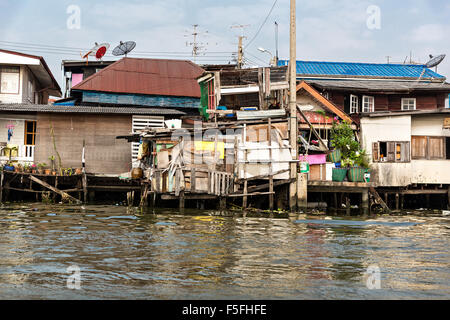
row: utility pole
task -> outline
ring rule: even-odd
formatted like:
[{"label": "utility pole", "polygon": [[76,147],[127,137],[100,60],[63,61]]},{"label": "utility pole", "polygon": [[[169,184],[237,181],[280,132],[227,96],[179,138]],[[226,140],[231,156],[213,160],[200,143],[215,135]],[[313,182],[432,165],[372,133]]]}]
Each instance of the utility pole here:
[{"label": "utility pole", "polygon": [[[289,74],[289,122],[290,144],[292,157],[293,161],[298,159],[298,153],[297,142],[298,136],[297,127],[296,88],[296,0],[290,0],[290,51]],[[295,211],[297,202],[297,162],[290,162],[290,178],[295,180],[290,183],[289,192],[289,206],[291,211]]]},{"label": "utility pole", "polygon": [[241,35],[237,38],[239,39],[238,46],[237,69],[241,69],[243,65],[243,39],[247,38],[244,35],[244,28],[251,26],[249,25],[233,25],[229,28],[240,28],[241,30]]},{"label": "utility pole", "polygon": [[279,58],[278,51],[278,24],[277,22],[273,23],[275,24],[275,47],[276,51],[275,58],[275,66],[279,65],[278,64],[278,56]]},{"label": "utility pole", "polygon": [[243,36],[239,36],[238,52],[237,67],[238,69],[242,69],[243,61],[243,45],[242,47],[243,40]]}]

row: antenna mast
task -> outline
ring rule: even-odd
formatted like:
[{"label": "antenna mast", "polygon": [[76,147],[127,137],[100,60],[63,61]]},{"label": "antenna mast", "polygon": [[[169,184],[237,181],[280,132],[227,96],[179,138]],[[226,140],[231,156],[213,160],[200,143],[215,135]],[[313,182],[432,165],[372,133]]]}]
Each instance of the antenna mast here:
[{"label": "antenna mast", "polygon": [[[200,50],[204,48],[202,45],[204,45],[204,43],[198,42],[197,37],[201,35],[197,30],[197,29],[199,25],[198,24],[194,24],[193,27],[193,31],[190,35],[194,36],[193,37],[193,42],[186,42],[186,46],[192,46],[192,54],[194,61],[195,64],[196,62],[196,57],[200,54]],[[205,31],[205,34],[208,34],[208,31]],[[187,36],[186,34],[185,37]]]}]

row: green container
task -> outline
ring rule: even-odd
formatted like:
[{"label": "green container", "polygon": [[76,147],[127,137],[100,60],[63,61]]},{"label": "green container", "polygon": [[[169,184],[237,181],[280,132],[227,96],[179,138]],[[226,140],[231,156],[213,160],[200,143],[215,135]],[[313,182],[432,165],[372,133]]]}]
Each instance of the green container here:
[{"label": "green container", "polygon": [[366,173],[367,169],[360,167],[352,167],[348,169],[348,180],[352,182],[364,182],[364,174]]},{"label": "green container", "polygon": [[337,163],[339,163],[341,160],[341,151],[338,149],[335,150],[328,155],[330,162]]},{"label": "green container", "polygon": [[309,173],[310,169],[309,162],[301,162],[300,165],[300,172],[303,173]]},{"label": "green container", "polygon": [[332,171],[332,181],[339,182],[345,181],[344,180],[347,174],[347,168],[333,168]]}]

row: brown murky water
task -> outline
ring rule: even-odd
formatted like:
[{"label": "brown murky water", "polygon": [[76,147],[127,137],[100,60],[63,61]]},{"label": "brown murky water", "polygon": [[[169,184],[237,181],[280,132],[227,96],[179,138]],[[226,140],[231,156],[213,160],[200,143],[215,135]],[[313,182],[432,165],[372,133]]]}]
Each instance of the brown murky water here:
[{"label": "brown murky water", "polygon": [[[450,295],[450,217],[381,217],[369,219],[298,217],[289,219],[234,217],[219,216],[213,211],[187,211],[182,215],[175,211],[163,210],[153,213],[141,214],[136,209],[117,206],[66,206],[35,204],[4,205],[0,210],[0,299],[448,299]],[[380,290],[367,289],[365,273],[370,264],[380,266]],[[66,271],[72,264],[80,268],[80,289],[68,289],[67,280],[71,274]]]}]

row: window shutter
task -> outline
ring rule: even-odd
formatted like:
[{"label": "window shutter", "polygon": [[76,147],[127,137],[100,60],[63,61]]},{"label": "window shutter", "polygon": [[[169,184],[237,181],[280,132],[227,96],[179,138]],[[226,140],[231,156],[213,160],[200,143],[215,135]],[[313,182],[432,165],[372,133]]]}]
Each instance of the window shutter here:
[{"label": "window shutter", "polygon": [[444,138],[442,137],[428,137],[428,159],[445,159],[444,148]]},{"label": "window shutter", "polygon": [[387,161],[390,162],[395,162],[395,142],[387,142]]},{"label": "window shutter", "polygon": [[412,159],[426,159],[427,155],[427,137],[423,136],[412,136],[411,139],[411,155]]},{"label": "window shutter", "polygon": [[410,162],[410,143],[408,142],[403,142],[401,145],[401,152],[402,162]]},{"label": "window shutter", "polygon": [[380,158],[379,152],[380,148],[379,147],[379,142],[374,142],[372,145],[372,156],[373,162],[379,162],[379,156]]}]

